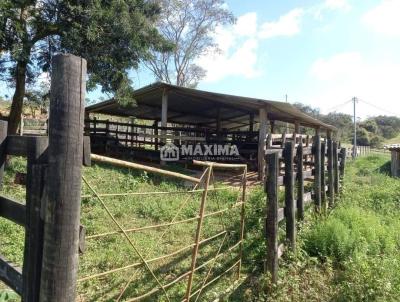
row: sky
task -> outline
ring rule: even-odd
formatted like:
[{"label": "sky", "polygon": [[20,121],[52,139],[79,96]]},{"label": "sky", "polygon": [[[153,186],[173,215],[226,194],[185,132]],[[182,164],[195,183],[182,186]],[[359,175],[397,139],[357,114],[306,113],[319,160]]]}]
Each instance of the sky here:
[{"label": "sky", "polygon": [[[214,37],[221,51],[217,54],[199,58],[196,63],[207,70],[207,77],[199,83],[198,88],[211,91],[281,101],[287,99],[289,103],[299,102],[319,108],[324,113],[335,111],[352,114],[353,107],[350,101],[354,97],[361,99],[357,104],[357,116],[361,118],[382,114],[400,116],[400,19],[398,15],[400,8],[400,0],[305,0],[301,1],[241,0],[226,0],[226,6],[237,18],[236,24],[217,28]],[[136,89],[155,81],[145,67],[129,73]],[[88,97],[94,100],[99,99],[102,93],[98,90],[89,93]],[[6,88],[0,84],[1,94],[12,94],[12,90]]]}]

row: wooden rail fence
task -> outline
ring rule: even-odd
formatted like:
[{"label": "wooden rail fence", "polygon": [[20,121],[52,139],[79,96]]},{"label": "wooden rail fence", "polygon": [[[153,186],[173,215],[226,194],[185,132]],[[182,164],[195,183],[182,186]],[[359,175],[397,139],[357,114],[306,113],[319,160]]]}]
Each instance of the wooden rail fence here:
[{"label": "wooden rail fence", "polygon": [[[333,207],[340,190],[344,173],[344,169],[346,158],[346,148],[338,148],[338,143],[329,138],[321,145],[321,136],[315,136],[312,147],[303,146],[302,141],[296,146],[294,142],[286,142],[284,149],[276,150],[266,150],[266,176],[264,185],[267,198],[266,211],[266,222],[265,233],[267,244],[265,269],[271,274],[273,283],[277,281],[278,275],[278,261],[286,249],[296,250],[297,220],[303,220],[305,209],[308,205],[314,203],[315,212],[323,214],[329,207]],[[286,242],[279,242],[279,225],[281,221],[286,221],[285,234]],[[284,187],[284,205],[279,204],[279,187]],[[312,189],[307,191],[305,184],[312,183]]]}]

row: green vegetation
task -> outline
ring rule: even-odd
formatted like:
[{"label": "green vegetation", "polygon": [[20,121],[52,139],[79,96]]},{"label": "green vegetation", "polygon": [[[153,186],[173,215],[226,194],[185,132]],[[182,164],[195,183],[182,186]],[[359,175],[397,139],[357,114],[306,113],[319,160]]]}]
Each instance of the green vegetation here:
[{"label": "green vegetation", "polygon": [[[271,284],[267,275],[263,274],[262,260],[265,256],[265,242],[263,233],[265,196],[261,187],[251,188],[246,211],[246,236],[241,281],[228,293],[224,292],[233,283],[235,270],[205,290],[201,300],[209,301],[222,296],[225,301],[237,302],[242,301],[397,301],[400,291],[400,181],[389,176],[388,157],[375,155],[357,159],[347,165],[344,191],[334,208],[326,217],[316,216],[311,206],[298,234],[298,249],[295,254],[286,253],[280,262],[279,281],[275,286]],[[183,196],[178,195],[129,196],[105,197],[104,201],[123,228],[138,227],[170,221],[176,213]],[[103,165],[94,165],[84,170],[84,175],[92,186],[101,193],[167,191],[181,191],[187,189],[184,183],[140,172]],[[112,235],[99,239],[87,239],[87,251],[80,258],[79,278],[140,261],[126,240],[120,235]],[[141,267],[78,283],[80,297],[86,301],[111,300],[117,296],[132,274],[136,274],[124,297],[139,295],[158,286],[145,268]],[[163,230],[147,230],[129,235],[146,259],[169,253],[193,242],[195,223],[170,226],[167,233],[160,239]],[[117,230],[96,198],[82,198],[82,224],[86,226],[87,236]],[[22,260],[23,229],[1,219],[0,230],[2,237],[1,253],[20,264]],[[205,237],[215,234],[227,227],[230,231],[222,250],[236,242],[239,222],[238,209],[228,214],[208,219],[203,228]],[[189,250],[169,259],[151,263],[152,268],[163,282],[171,281],[188,269],[191,255]],[[5,194],[14,196],[21,201],[24,197],[24,187],[12,184],[15,171],[24,171],[23,160],[14,158],[7,170]],[[233,204],[237,197],[237,190],[223,190],[210,194],[207,213]],[[202,247],[198,261],[202,263],[215,256],[222,241],[223,236]],[[179,219],[195,216],[198,211],[200,193],[193,195],[184,211],[179,215]],[[231,257],[223,255],[212,273],[217,275],[232,264],[237,256],[236,250]],[[178,301],[185,291],[185,281],[168,289],[172,301]],[[208,270],[199,270],[195,285],[201,284],[200,276],[204,277]],[[153,295],[144,301],[162,300],[162,295]],[[90,194],[90,190],[84,185],[83,194]],[[11,295],[3,291],[0,296]]]},{"label": "green vegetation", "polygon": [[260,301],[397,301],[400,293],[400,255],[398,251],[400,246],[400,180],[389,177],[387,157],[381,156],[369,156],[350,163],[347,168],[344,191],[340,199],[333,210],[325,217],[308,217],[308,222],[303,223],[299,236],[299,249],[296,255],[286,255],[281,263],[280,279],[277,285],[271,285],[266,277],[261,277],[247,291],[251,298]]},{"label": "green vegetation", "polygon": [[[393,116],[376,116],[357,123],[357,145],[368,145],[375,148],[383,147],[383,143],[400,143],[399,137],[400,133],[400,118]],[[332,112],[328,114],[321,114],[318,109],[299,103],[295,103],[294,105],[303,112],[323,121],[324,122],[333,125],[338,128],[337,138],[343,143],[352,143],[353,139],[352,138],[354,129],[353,122],[353,118],[351,115],[337,112]]]}]

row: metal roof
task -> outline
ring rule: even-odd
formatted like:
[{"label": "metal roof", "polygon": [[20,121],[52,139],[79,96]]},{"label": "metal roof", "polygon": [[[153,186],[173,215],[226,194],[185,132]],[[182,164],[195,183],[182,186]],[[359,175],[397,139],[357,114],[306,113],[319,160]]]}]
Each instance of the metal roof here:
[{"label": "metal roof", "polygon": [[258,123],[258,115],[259,109],[263,108],[267,109],[268,119],[292,123],[298,122],[303,126],[325,129],[336,131],[335,127],[324,123],[302,112],[291,104],[287,103],[232,95],[211,92],[177,86],[160,82],[157,82],[134,91],[135,104],[121,105],[114,99],[109,100],[86,107],[86,112],[91,113],[100,113],[119,116],[132,116],[143,119],[160,120],[161,114],[161,102],[164,91],[168,92],[168,122],[183,123],[214,127],[216,126],[216,118],[219,114],[222,123],[221,127],[229,129],[245,126],[249,124],[249,115],[254,113],[254,121]]}]

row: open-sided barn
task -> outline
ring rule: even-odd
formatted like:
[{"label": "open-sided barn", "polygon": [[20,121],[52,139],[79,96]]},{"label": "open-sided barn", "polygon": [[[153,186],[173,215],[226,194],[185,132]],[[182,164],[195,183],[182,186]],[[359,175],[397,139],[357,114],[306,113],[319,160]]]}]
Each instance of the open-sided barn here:
[{"label": "open-sided barn", "polygon": [[[301,131],[300,127],[307,127],[316,129],[317,133],[323,131],[329,136],[336,128],[307,115],[288,103],[231,95],[192,89],[158,82],[139,89],[135,91],[133,103],[124,106],[113,99],[86,107],[86,129],[90,134],[92,142],[92,149],[96,152],[111,152],[115,151],[129,153],[132,157],[159,160],[160,156],[160,149],[167,143],[173,143],[177,146],[192,144],[227,144],[237,146],[240,155],[238,159],[258,167],[259,174],[263,173],[265,149],[274,146],[274,138],[278,138],[280,145],[284,140],[296,137],[297,141],[306,141],[306,136],[299,135]],[[268,140],[268,134],[274,134],[276,121],[286,122],[294,125],[294,133],[281,135],[270,135]],[[91,119],[89,115],[94,113],[124,117],[133,117],[132,122],[112,122],[108,120]],[[139,124],[133,119],[146,120],[150,122]]]}]

